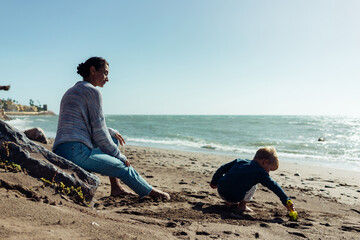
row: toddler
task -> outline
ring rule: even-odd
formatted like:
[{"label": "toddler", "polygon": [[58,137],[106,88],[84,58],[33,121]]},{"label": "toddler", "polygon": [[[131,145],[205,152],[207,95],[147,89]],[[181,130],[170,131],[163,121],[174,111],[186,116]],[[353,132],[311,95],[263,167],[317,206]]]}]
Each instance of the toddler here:
[{"label": "toddler", "polygon": [[280,199],[283,205],[284,205],[290,210],[294,210],[292,206],[288,207],[287,202],[290,198],[286,195],[280,186],[270,177],[269,172],[278,169],[279,163],[277,153],[274,147],[265,147],[258,150],[252,160],[235,159],[235,160],[221,166],[214,174],[210,184],[213,189],[217,188],[220,196],[226,201],[227,205],[237,206],[242,211],[253,211],[245,205],[251,200],[255,192],[257,183],[260,183],[275,193]]}]

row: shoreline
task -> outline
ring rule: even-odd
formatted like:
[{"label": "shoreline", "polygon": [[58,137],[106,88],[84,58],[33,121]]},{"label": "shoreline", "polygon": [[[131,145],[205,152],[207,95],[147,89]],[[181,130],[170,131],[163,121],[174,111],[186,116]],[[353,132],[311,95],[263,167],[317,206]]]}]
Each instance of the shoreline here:
[{"label": "shoreline", "polygon": [[[174,151],[183,152],[193,153],[208,154],[212,154],[222,156],[227,156],[234,159],[238,158],[247,159],[252,159],[256,151],[254,151],[254,154],[244,153],[235,153],[225,152],[213,150],[208,150],[203,148],[199,149],[195,149],[182,147],[172,146],[166,147],[168,146],[156,146],[156,144],[150,144],[150,146],[146,146],[145,144],[141,144],[127,143],[128,146],[151,148]],[[356,172],[359,173],[360,171],[360,167],[353,168],[355,167],[351,164],[343,165],[338,164],[322,162],[321,160],[319,161],[315,158],[308,158],[294,157],[282,156],[282,152],[278,152],[279,158],[280,161],[286,163],[302,164],[311,167],[322,167],[336,170]]]},{"label": "shoreline", "polygon": [[54,112],[50,111],[42,111],[40,112],[4,112],[5,115],[12,116],[18,116],[27,115],[31,116],[46,115],[57,115]]}]

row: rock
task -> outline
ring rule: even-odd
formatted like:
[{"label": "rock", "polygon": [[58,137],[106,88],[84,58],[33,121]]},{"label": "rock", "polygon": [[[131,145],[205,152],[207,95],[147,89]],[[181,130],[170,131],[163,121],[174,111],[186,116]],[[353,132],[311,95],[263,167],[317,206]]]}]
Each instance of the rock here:
[{"label": "rock", "polygon": [[29,175],[36,178],[44,178],[50,181],[53,180],[58,183],[62,182],[69,187],[74,186],[75,188],[80,187],[83,193],[85,201],[91,202],[94,196],[96,190],[100,182],[97,176],[84,170],[73,163],[59,156],[27,138],[25,134],[9,125],[0,119],[0,155],[1,159],[7,159],[14,163],[19,165],[26,170]]},{"label": "rock", "polygon": [[43,130],[40,128],[30,128],[32,129],[25,130],[24,133],[28,138],[34,141],[40,142],[46,144],[48,143],[48,141]]}]

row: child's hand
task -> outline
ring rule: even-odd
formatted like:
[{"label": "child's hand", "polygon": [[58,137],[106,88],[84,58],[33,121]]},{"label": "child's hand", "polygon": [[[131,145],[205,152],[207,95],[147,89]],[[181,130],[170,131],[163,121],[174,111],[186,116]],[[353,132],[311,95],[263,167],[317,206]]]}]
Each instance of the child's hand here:
[{"label": "child's hand", "polygon": [[291,221],[297,221],[298,217],[298,213],[295,211],[294,206],[291,200],[289,200],[291,199],[287,200],[287,206],[286,206],[289,211],[289,216]]},{"label": "child's hand", "polygon": [[214,184],[210,183],[210,187],[214,189],[218,188],[217,187],[217,185],[212,185]]},{"label": "child's hand", "polygon": [[288,210],[289,211],[295,211],[294,206],[292,203],[291,205],[287,205],[286,207]]}]

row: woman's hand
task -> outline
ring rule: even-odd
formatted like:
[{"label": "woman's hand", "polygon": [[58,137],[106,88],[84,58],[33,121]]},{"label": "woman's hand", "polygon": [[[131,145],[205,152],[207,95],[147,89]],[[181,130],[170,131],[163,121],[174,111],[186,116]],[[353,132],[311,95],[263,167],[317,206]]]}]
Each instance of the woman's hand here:
[{"label": "woman's hand", "polygon": [[[125,143],[125,140],[123,138],[120,133],[116,133],[115,136],[115,138],[119,140],[119,143],[122,147]],[[130,163],[129,164],[130,166]]]},{"label": "woman's hand", "polygon": [[128,167],[131,165],[129,161],[130,160],[127,160],[123,163]]},{"label": "woman's hand", "polygon": [[218,188],[216,187],[218,186],[210,183],[210,187],[214,189]]}]

